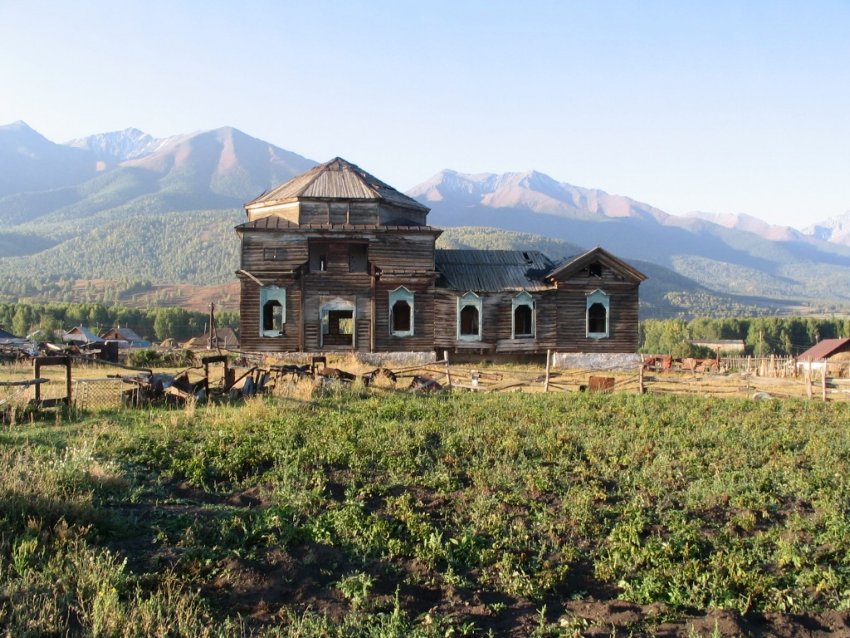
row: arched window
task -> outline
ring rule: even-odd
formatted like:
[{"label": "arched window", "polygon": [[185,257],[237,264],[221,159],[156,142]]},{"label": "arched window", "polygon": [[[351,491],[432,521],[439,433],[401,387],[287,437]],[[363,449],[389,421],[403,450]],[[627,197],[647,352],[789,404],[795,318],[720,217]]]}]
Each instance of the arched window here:
[{"label": "arched window", "polygon": [[276,337],[284,335],[284,327],[286,319],[286,289],[275,286],[263,286],[260,290],[260,305],[261,309],[260,326],[260,337]]},{"label": "arched window", "polygon": [[586,308],[586,322],[587,338],[600,339],[609,337],[609,314],[610,310],[609,295],[598,289],[587,295]]},{"label": "arched window", "polygon": [[512,338],[515,339],[521,338],[526,339],[535,337],[536,328],[535,324],[534,307],[534,299],[527,291],[523,291],[512,300]]},{"label": "arched window", "polygon": [[402,285],[391,292],[389,298],[389,307],[390,315],[389,319],[390,333],[394,336],[401,337],[412,336],[414,332],[414,294]]},{"label": "arched window", "polygon": [[457,316],[457,336],[458,340],[469,341],[477,341],[481,340],[481,332],[482,324],[481,317],[482,301],[480,297],[473,292],[469,292],[458,299]]}]

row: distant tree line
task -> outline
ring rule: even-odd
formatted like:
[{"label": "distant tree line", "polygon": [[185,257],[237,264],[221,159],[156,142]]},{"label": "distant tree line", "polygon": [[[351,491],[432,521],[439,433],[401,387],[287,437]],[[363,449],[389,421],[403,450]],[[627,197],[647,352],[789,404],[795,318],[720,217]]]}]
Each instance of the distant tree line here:
[{"label": "distant tree line", "polygon": [[850,337],[850,319],[803,317],[757,317],[753,318],[699,318],[686,322],[680,319],[664,320],[646,320],[641,323],[641,353],[670,354],[677,357],[700,356],[711,354],[691,344],[691,340],[740,340],[745,342],[747,353],[756,356],[780,355],[785,356],[796,356],[821,340],[831,338]]},{"label": "distant tree line", "polygon": [[[142,337],[153,341],[171,338],[182,340],[203,334],[207,328],[209,319],[208,314],[171,307],[139,309],[115,305],[109,306],[96,303],[58,303],[36,304],[20,303],[0,303],[0,327],[18,336],[26,336],[40,329],[44,334],[43,339],[51,340],[55,330],[69,330],[76,326],[84,326],[97,332],[118,326],[130,328]],[[237,312],[216,312],[216,326],[238,329],[239,319]]]}]

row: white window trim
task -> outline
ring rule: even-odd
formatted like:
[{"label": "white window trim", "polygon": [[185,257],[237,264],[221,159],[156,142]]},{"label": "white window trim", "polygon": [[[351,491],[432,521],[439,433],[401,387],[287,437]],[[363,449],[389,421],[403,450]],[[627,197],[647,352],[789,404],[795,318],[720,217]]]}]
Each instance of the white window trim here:
[{"label": "white window trim", "polygon": [[[275,285],[269,285],[260,287],[260,312],[259,331],[260,337],[278,337],[283,335],[286,323],[286,288],[282,288]],[[264,311],[266,303],[273,300],[278,301],[282,307],[282,325],[279,331],[264,329]]]},{"label": "white window trim", "polygon": [[[457,299],[456,326],[456,335],[458,341],[481,341],[482,337],[483,317],[482,298],[474,292],[470,291]],[[462,310],[469,306],[475,307],[478,312],[478,331],[477,335],[461,335],[461,314]]]},{"label": "white window trim", "polygon": [[[610,334],[610,296],[599,288],[586,295],[586,310],[585,314],[586,324],[586,334],[587,338],[597,340],[609,338]],[[598,303],[603,305],[606,313],[605,318],[605,332],[590,332],[589,311],[592,306]]]},{"label": "white window trim", "polygon": [[[524,290],[512,299],[511,320],[512,331],[511,336],[512,339],[536,339],[536,305],[533,296]],[[531,312],[531,333],[522,335],[518,337],[516,334],[516,309],[521,306],[528,306]]]},{"label": "white window trim", "polygon": [[[399,337],[408,337],[414,335],[414,293],[404,286],[400,286],[389,293],[389,331],[392,336]],[[394,321],[393,312],[395,304],[399,301],[406,301],[410,309],[410,329],[406,331],[397,331],[393,329]]]}]

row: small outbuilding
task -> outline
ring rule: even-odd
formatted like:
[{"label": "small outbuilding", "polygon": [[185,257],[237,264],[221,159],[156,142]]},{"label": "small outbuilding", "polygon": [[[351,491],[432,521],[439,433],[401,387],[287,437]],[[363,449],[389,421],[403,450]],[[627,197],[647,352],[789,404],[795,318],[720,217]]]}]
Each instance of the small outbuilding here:
[{"label": "small outbuilding", "polygon": [[90,329],[83,326],[77,326],[63,333],[63,340],[78,345],[85,345],[99,343],[103,341],[95,332]]},{"label": "small outbuilding", "polygon": [[142,338],[132,329],[125,327],[115,327],[108,330],[101,334],[100,339],[104,341],[115,341],[119,343],[119,346],[127,348],[147,348],[151,346],[151,342]]},{"label": "small outbuilding", "polygon": [[850,338],[834,338],[832,339],[825,339],[819,342],[798,356],[797,361],[797,366],[820,370],[827,364],[831,369],[834,364],[841,364],[836,371],[840,374],[841,370],[847,368],[850,363]]}]

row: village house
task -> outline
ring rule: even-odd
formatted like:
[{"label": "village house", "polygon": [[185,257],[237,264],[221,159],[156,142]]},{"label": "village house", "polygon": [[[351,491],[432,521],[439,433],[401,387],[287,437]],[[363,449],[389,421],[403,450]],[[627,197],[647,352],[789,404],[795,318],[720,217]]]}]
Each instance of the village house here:
[{"label": "village house", "polygon": [[231,327],[221,327],[216,329],[212,336],[208,331],[199,336],[196,336],[181,344],[185,348],[196,350],[203,349],[223,349],[238,350],[240,346],[238,334]]},{"label": "village house", "polygon": [[72,343],[76,345],[84,345],[100,343],[103,341],[96,333],[95,331],[83,326],[76,326],[63,333],[63,339],[65,342]]},{"label": "village house", "polygon": [[430,352],[444,350],[478,356],[539,355],[546,352],[635,353],[638,347],[638,287],[646,276],[599,246],[558,265],[539,252],[494,250],[441,250],[434,247],[441,230],[427,225],[428,208],[343,159],[335,157],[245,204],[247,221],[235,228],[241,239],[240,285],[241,349],[256,352]]},{"label": "village house", "polygon": [[130,328],[118,326],[107,330],[100,335],[100,339],[107,342],[117,342],[120,348],[147,348],[151,346],[151,342],[140,337],[135,331]]}]

